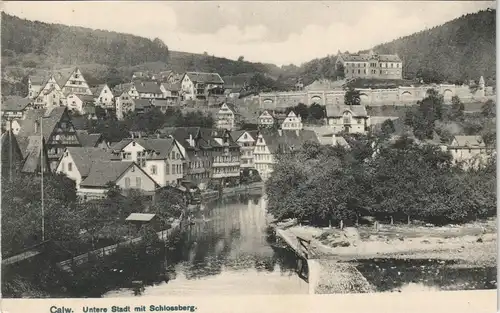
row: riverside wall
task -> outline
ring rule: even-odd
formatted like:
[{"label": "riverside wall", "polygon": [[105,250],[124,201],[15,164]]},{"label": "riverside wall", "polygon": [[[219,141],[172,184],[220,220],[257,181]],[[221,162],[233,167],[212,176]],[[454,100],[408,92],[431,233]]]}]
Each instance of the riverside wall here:
[{"label": "riverside wall", "polygon": [[[485,101],[494,96],[493,87],[486,87],[472,92],[469,86],[462,86],[443,84],[438,85],[434,85],[411,87],[400,87],[392,89],[359,89],[362,104],[371,106],[394,105],[406,106],[415,104],[426,96],[428,90],[433,89],[437,90],[439,94],[443,95],[445,102],[451,102],[452,96],[457,96],[464,102],[470,102]],[[258,95],[259,107],[261,110],[266,109],[282,109],[302,103],[308,105],[315,103],[323,105],[343,104],[346,90],[340,89],[318,91],[314,90],[306,91],[276,92],[262,93]]]}]

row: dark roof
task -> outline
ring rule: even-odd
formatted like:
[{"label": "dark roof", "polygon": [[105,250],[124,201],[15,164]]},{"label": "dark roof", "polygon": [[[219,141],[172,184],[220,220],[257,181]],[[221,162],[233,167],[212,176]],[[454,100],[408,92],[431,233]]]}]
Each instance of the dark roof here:
[{"label": "dark roof", "polygon": [[235,131],[231,131],[230,134],[233,140],[236,141],[247,131],[243,130],[237,130]]},{"label": "dark roof", "polygon": [[153,103],[153,106],[158,107],[164,107],[168,106],[168,102],[167,100],[155,99]]},{"label": "dark roof", "polygon": [[218,73],[214,73],[194,72],[186,72],[186,75],[188,75],[189,79],[194,82],[204,83],[215,84],[224,84],[224,82]]},{"label": "dark roof", "polygon": [[166,90],[173,91],[179,91],[181,90],[181,86],[180,82],[176,82],[178,83],[169,84],[171,83],[162,83],[162,84]]},{"label": "dark roof", "polygon": [[[167,127],[162,129],[157,132],[164,135],[170,135],[180,143],[184,148],[189,149],[209,149],[213,147],[222,147],[215,139],[220,137],[224,132],[217,133],[217,131],[209,128],[193,127]],[[195,143],[195,147],[193,147],[189,144],[189,140],[190,136],[194,139]],[[231,145],[235,145],[234,141]]]},{"label": "dark roof", "polygon": [[336,104],[330,104],[332,105],[327,105],[326,108],[327,117],[337,117],[342,116],[345,111],[350,111],[354,116],[358,116],[367,117],[367,113],[366,108],[364,105],[354,105],[348,106],[350,105]]},{"label": "dark roof", "polygon": [[71,156],[82,177],[87,177],[94,166],[98,163],[110,161],[112,155],[107,151],[101,148],[87,147],[68,147],[67,150]]},{"label": "dark roof", "polygon": [[282,130],[280,136],[280,131],[272,130],[262,130],[260,133],[264,139],[265,142],[271,153],[275,154],[279,151],[289,151],[292,149],[297,149],[301,147],[304,143],[309,141],[319,143],[319,141],[315,132],[310,130],[302,130],[298,131],[290,130]]},{"label": "dark roof", "polygon": [[368,61],[377,59],[382,62],[401,62],[401,60],[398,55],[380,54],[372,54],[374,55],[366,54],[344,54],[343,56],[342,54],[342,59],[346,61],[357,61],[361,62],[364,61]]},{"label": "dark roof", "polygon": [[137,81],[133,83],[136,89],[139,93],[149,93],[160,94],[162,93],[159,85],[155,82],[141,82]]},{"label": "dark roof", "polygon": [[8,96],[2,101],[1,108],[2,111],[21,111],[25,109],[29,104],[33,102],[33,100],[28,98],[24,98],[19,96]]},{"label": "dark roof", "polygon": [[92,93],[95,97],[99,96],[104,88],[105,86],[106,88],[107,84],[100,84],[100,85],[90,88]]},{"label": "dark roof", "polygon": [[78,130],[77,133],[78,138],[83,148],[84,147],[96,147],[99,143],[103,136],[99,133],[88,134],[87,131]]},{"label": "dark roof", "polygon": [[147,159],[156,160],[162,160],[168,158],[168,156],[175,144],[174,139],[168,138],[127,138],[113,145],[111,148],[113,152],[118,153],[129,144],[133,141],[148,150]]},{"label": "dark roof", "polygon": [[151,102],[147,99],[133,99],[135,106],[136,109],[143,109],[151,106]]},{"label": "dark roof", "polygon": [[[38,136],[29,136],[27,139],[27,146],[24,154],[25,158],[24,159],[24,163],[21,171],[25,173],[34,173],[38,171],[40,164],[40,159],[42,147],[46,147],[42,143],[42,139]],[[48,161],[48,157],[45,148],[44,151],[44,172],[50,171],[50,167]]]},{"label": "dark roof", "polygon": [[[44,140],[48,140],[54,129],[57,124],[61,119],[66,110],[66,107],[56,107],[51,110],[49,109],[41,109],[29,110],[26,115],[25,119],[20,121],[21,125],[20,131],[18,135],[20,137],[28,137],[32,135],[40,135],[40,118],[44,117],[43,118],[43,126],[42,124]],[[34,126],[36,122],[39,126]]]},{"label": "dark roof", "polygon": [[81,182],[81,186],[101,187],[105,187],[107,183],[111,182],[113,183],[117,181],[130,167],[134,165],[134,162],[101,161],[94,164],[92,166],[87,177]]},{"label": "dark roof", "polygon": [[234,104],[228,103],[222,102],[224,103],[222,103],[218,106],[221,107],[225,104],[226,104],[229,109],[234,113],[236,113],[236,112]]},{"label": "dark roof", "polygon": [[75,96],[77,96],[82,102],[87,103],[94,103],[94,98],[95,100],[94,96],[90,95],[82,94],[75,94]]}]

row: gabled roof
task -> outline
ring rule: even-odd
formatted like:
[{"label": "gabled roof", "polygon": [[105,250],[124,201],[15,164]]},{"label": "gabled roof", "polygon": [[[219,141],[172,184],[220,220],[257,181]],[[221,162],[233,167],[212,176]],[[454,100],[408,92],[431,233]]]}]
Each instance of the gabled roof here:
[{"label": "gabled roof", "polygon": [[77,132],[77,136],[83,148],[84,147],[96,147],[99,142],[102,138],[103,137],[101,133],[97,133],[89,134],[84,130],[78,130]]},{"label": "gabled roof", "polygon": [[181,90],[181,86],[180,82],[177,82],[172,84],[168,83],[163,83],[161,84],[166,90],[171,91],[177,91],[177,92]]},{"label": "gabled roof", "polygon": [[94,103],[94,96],[85,94],[73,94],[77,97],[84,103]]},{"label": "gabled roof", "polygon": [[108,151],[100,148],[88,147],[68,147],[67,150],[71,156],[82,177],[87,177],[94,166],[98,163],[110,161],[111,155]]},{"label": "gabled roof", "polygon": [[95,87],[90,88],[92,93],[95,97],[98,97],[101,93],[103,89],[108,85],[106,84],[101,84]]},{"label": "gabled roof", "polygon": [[191,81],[198,83],[213,84],[224,84],[224,82],[221,77],[218,73],[214,73],[196,72],[186,72],[185,75],[187,75]]},{"label": "gabled roof", "polygon": [[147,159],[154,160],[162,160],[167,159],[175,144],[174,139],[170,138],[127,138],[113,145],[111,149],[116,154],[118,153],[133,141],[148,150]]},{"label": "gabled roof", "polygon": [[382,62],[401,62],[401,60],[398,55],[378,55],[379,61]]},{"label": "gabled roof", "polygon": [[159,99],[155,99],[154,104],[153,102],[153,106],[158,107],[167,107],[168,105],[168,101],[166,100]]},{"label": "gabled roof", "polygon": [[8,96],[2,101],[1,108],[2,111],[23,111],[29,104],[33,103],[33,100],[28,98],[24,98],[19,96]]},{"label": "gabled roof", "polygon": [[112,183],[116,182],[129,168],[135,165],[135,162],[130,162],[104,161],[94,163],[92,166],[87,177],[81,182],[80,186],[97,187],[105,187],[107,183],[111,182]]},{"label": "gabled roof", "polygon": [[326,105],[326,112],[327,117],[338,117],[342,116],[345,111],[349,111],[355,116],[363,117],[367,117],[368,116],[365,105],[354,105],[348,106],[350,105],[336,104]]},{"label": "gabled roof", "polygon": [[[57,124],[61,119],[66,110],[66,107],[56,107],[52,109],[41,109],[29,110],[26,114],[25,119],[20,121],[21,127],[18,136],[21,137],[28,137],[34,135],[40,135],[40,120],[43,116],[43,126],[42,124],[44,140],[48,140],[54,129]],[[38,126],[35,126],[36,122]]]},{"label": "gabled roof", "polygon": [[136,89],[139,93],[149,93],[160,94],[162,93],[159,85],[155,82],[150,82],[146,81],[146,82],[135,81],[134,84],[134,85]]},{"label": "gabled roof", "polygon": [[289,151],[292,149],[299,149],[304,143],[309,141],[319,143],[317,136],[314,131],[306,130],[295,131],[293,130],[284,130],[280,131],[272,130],[263,130],[260,132],[270,152],[274,154],[280,151]]},{"label": "gabled roof", "polygon": [[[38,171],[40,164],[41,160],[40,160],[42,148],[46,146],[41,142],[45,141],[38,136],[30,136],[26,138],[27,144],[26,149],[24,155],[24,162],[21,171],[25,173],[34,173]],[[44,163],[44,172],[50,171],[50,166],[48,161],[48,157],[46,149],[43,149],[44,159],[43,157]]]},{"label": "gabled roof", "polygon": [[254,140],[256,140],[258,135],[258,131],[257,131],[238,130],[234,131],[231,131],[230,134],[233,141],[237,141],[244,133],[246,133]]},{"label": "gabled roof", "polygon": [[[452,141],[452,146],[463,147],[485,147],[485,144],[481,136],[455,136],[453,142]],[[456,145],[455,143],[456,140]]]},{"label": "gabled roof", "polygon": [[234,104],[224,102],[220,104],[219,107],[220,108],[225,104],[233,113],[237,113],[236,112]]},{"label": "gabled roof", "polygon": [[156,215],[155,214],[141,213],[131,213],[126,219],[126,221],[132,221],[147,222],[151,221]]}]

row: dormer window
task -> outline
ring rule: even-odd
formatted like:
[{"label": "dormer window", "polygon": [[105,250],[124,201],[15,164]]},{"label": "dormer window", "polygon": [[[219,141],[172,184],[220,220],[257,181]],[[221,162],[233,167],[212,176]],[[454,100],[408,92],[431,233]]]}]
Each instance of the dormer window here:
[{"label": "dormer window", "polygon": [[79,77],[78,73],[75,73],[74,78],[79,78]]},{"label": "dormer window", "polygon": [[137,144],[134,142],[132,142],[132,146],[135,146]]}]

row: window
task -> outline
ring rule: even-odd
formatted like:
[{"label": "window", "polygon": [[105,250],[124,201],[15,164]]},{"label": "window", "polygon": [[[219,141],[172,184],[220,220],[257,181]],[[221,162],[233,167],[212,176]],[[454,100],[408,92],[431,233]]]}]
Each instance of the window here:
[{"label": "window", "polygon": [[78,78],[80,76],[76,73],[75,72],[74,78]]},{"label": "window", "polygon": [[394,66],[393,62],[392,64],[391,62],[391,68],[395,67]]},{"label": "window", "polygon": [[141,188],[141,178],[140,177],[136,177],[136,186],[137,188]]},{"label": "window", "polygon": [[170,165],[168,164],[166,164],[165,169],[165,174],[168,175],[170,174]]},{"label": "window", "polygon": [[358,74],[360,74],[360,70],[358,68]]},{"label": "window", "polygon": [[175,160],[175,151],[172,151],[171,156],[171,158]]},{"label": "window", "polygon": [[128,189],[130,188],[130,179],[131,178],[127,177],[125,179],[125,188]]},{"label": "window", "polygon": [[382,70],[380,70],[380,74],[382,74]]},{"label": "window", "polygon": [[131,171],[131,172],[135,172],[135,166],[132,166]]},{"label": "window", "polygon": [[176,172],[176,166],[174,165],[172,165],[172,174],[174,174],[175,176]]},{"label": "window", "polygon": [[157,173],[157,167],[156,165],[152,165],[151,170],[151,174],[156,175]]},{"label": "window", "polygon": [[364,73],[365,75],[367,73],[365,68]]},{"label": "window", "polygon": [[135,146],[137,144],[134,142],[132,142],[132,146]]}]

